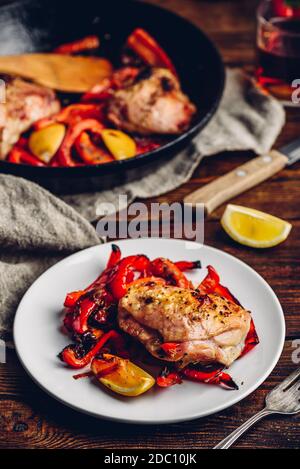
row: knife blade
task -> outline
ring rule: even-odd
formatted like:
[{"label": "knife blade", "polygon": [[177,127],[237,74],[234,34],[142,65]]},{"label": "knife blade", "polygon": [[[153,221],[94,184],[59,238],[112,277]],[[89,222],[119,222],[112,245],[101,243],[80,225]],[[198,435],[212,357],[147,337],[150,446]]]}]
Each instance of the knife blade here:
[{"label": "knife blade", "polygon": [[291,165],[300,160],[300,138],[298,138],[290,143],[283,146],[279,151],[280,152],[286,156],[287,156],[288,160],[288,161],[287,165]]},{"label": "knife blade", "polygon": [[194,206],[201,203],[203,204],[208,215],[218,207],[232,198],[248,190],[273,176],[287,166],[291,165],[300,160],[300,138],[299,138],[284,146],[278,150],[274,150],[252,159],[246,163],[236,168],[232,171],[218,178],[206,185],[193,192],[184,198],[184,203],[189,204]]}]

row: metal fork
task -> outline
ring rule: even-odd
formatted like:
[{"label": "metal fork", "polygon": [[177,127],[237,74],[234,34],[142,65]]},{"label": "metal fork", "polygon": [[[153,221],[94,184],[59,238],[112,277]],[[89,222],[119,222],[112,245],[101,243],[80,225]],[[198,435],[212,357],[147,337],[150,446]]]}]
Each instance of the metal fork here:
[{"label": "metal fork", "polygon": [[266,405],[264,409],[255,415],[230,434],[212,449],[227,449],[245,432],[258,421],[264,417],[273,414],[293,415],[300,412],[300,367],[288,377],[280,384],[273,389],[266,397]]}]

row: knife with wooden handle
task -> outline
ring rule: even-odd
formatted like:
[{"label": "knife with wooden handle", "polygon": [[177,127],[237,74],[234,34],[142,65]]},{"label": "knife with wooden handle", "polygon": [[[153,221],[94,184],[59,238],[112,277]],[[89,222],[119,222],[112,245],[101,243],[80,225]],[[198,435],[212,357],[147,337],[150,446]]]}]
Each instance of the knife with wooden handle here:
[{"label": "knife with wooden handle", "polygon": [[273,150],[261,156],[255,158],[233,170],[225,175],[220,177],[190,194],[184,198],[184,203],[193,205],[203,203],[207,214],[209,214],[225,202],[261,183],[280,171],[285,167],[294,163],[300,159],[300,138],[283,147],[279,151]]}]

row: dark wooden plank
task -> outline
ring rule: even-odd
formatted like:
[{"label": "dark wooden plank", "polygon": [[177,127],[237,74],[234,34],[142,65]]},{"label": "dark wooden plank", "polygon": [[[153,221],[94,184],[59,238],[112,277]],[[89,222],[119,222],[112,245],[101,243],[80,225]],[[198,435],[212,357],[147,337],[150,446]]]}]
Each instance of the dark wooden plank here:
[{"label": "dark wooden plank", "polygon": [[[211,448],[246,419],[262,408],[265,394],[289,374],[295,367],[291,360],[292,349],[291,342],[287,342],[281,359],[272,375],[260,388],[242,402],[216,415],[187,423],[162,426],[137,426],[106,422],[79,414],[52,399],[31,382],[29,378],[20,367],[14,353],[9,353],[8,363],[0,366],[0,448],[117,448],[182,448]],[[285,448],[290,446],[299,447],[300,435],[299,417],[281,419],[277,417],[260,423],[236,445],[241,448]]]},{"label": "dark wooden plank", "polygon": [[[300,162],[282,171],[267,181],[231,200],[231,203],[247,206],[268,212],[292,222],[300,219],[300,205],[295,201],[299,200],[300,192]],[[195,173],[192,180],[172,192],[163,195],[155,199],[156,202],[173,202],[182,201],[185,196],[218,177],[234,169],[247,160],[247,156],[228,154],[223,154],[215,157],[211,157],[204,160],[200,164]],[[224,205],[210,215],[209,219],[219,219],[224,210]],[[148,199],[147,204],[154,202],[154,199]]]},{"label": "dark wooden plank", "polygon": [[255,60],[255,49],[253,46],[255,42],[255,12],[258,1],[236,0],[231,2],[188,0],[147,0],[148,3],[156,4],[169,9],[191,21],[206,32],[213,40],[221,52],[224,60],[229,65],[246,65],[253,64]]},{"label": "dark wooden plank", "polygon": [[[79,414],[58,403],[33,384],[22,368],[13,352],[8,352],[8,364],[0,365],[0,448],[7,448],[143,448],[210,448],[246,419],[262,408],[265,393],[297,366],[292,363],[292,342],[287,340],[283,355],[273,373],[260,388],[242,402],[218,414],[197,421],[174,425],[143,427],[108,423]],[[300,162],[292,167],[283,171],[258,187],[234,199],[234,203],[245,205],[269,212],[289,220],[293,225],[293,231],[285,243],[271,250],[256,251],[236,244],[223,233],[218,222],[225,207],[220,207],[205,223],[205,242],[241,258],[259,272],[273,287],[283,305],[287,323],[287,335],[291,338],[300,337],[299,315],[300,305],[300,207],[299,203],[300,189]],[[217,44],[227,65],[239,65],[252,72],[255,62],[255,10],[258,0],[214,0],[146,0],[179,13],[202,28]],[[300,434],[299,417],[270,419],[260,423],[239,442],[238,448],[299,448]],[[191,181],[171,193],[149,201],[167,202],[180,201],[190,192],[248,160],[253,154],[246,152],[222,154],[205,160],[199,165]],[[300,111],[288,110],[287,124],[277,142],[279,146],[299,136]]]}]

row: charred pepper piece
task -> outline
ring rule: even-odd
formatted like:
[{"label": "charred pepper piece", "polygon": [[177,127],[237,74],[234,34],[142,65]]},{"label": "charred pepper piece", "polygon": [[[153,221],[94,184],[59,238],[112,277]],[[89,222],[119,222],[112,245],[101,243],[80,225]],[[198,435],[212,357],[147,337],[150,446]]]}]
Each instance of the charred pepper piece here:
[{"label": "charred pepper piece", "polygon": [[172,262],[168,259],[162,258],[158,258],[151,262],[150,268],[153,275],[159,277],[164,278],[169,284],[188,289],[193,288],[192,284],[185,276],[175,263]]},{"label": "charred pepper piece", "polygon": [[107,283],[107,287],[112,294],[115,300],[119,301],[127,292],[128,284],[132,283],[134,279],[134,273],[139,272],[143,277],[147,276],[148,268],[149,270],[150,263],[149,259],[144,255],[134,255],[126,257],[118,262],[114,269],[111,276],[111,280]]},{"label": "charred pepper piece", "polygon": [[121,251],[119,247],[115,244],[112,244],[111,246],[112,250],[108,261],[107,264],[106,268],[109,269],[115,266],[121,259]]},{"label": "charred pepper piece", "polygon": [[156,378],[156,384],[160,387],[168,387],[172,386],[176,384],[181,384],[182,382],[181,376],[180,376],[179,372],[171,370],[167,367],[165,367],[162,371],[160,375]]},{"label": "charred pepper piece", "polygon": [[69,55],[77,53],[88,50],[91,50],[99,48],[100,44],[100,42],[99,38],[95,35],[89,35],[89,36],[67,43],[61,45],[56,48],[55,48],[53,52],[59,54],[64,54]]},{"label": "charred pepper piece", "polygon": [[199,260],[195,261],[178,261],[174,263],[176,266],[177,267],[183,272],[195,269],[200,269],[202,268],[201,261]]},{"label": "charred pepper piece", "polygon": [[211,384],[219,385],[229,390],[238,390],[238,386],[233,380],[227,373],[223,372],[223,368],[222,367],[212,371],[206,370],[201,371],[196,369],[190,368],[186,368],[181,372],[183,376],[189,379],[200,382]]},{"label": "charred pepper piece", "polygon": [[243,350],[239,358],[240,358],[245,355],[249,352],[259,343],[259,339],[257,334],[254,322],[252,318],[251,317],[250,327],[245,341],[245,345]]},{"label": "charred pepper piece", "polygon": [[113,298],[111,294],[103,287],[99,287],[86,293],[78,299],[75,307],[73,313],[74,320],[73,321],[72,327],[75,332],[81,334],[88,330],[88,321],[92,314],[95,313],[99,314],[101,311],[104,315],[105,321],[101,321],[106,323],[108,318],[108,310],[110,306],[113,302]]},{"label": "charred pepper piece", "polygon": [[121,252],[118,246],[113,244],[112,247],[112,251],[105,270],[87,287],[83,290],[74,291],[67,294],[64,304],[64,306],[70,308],[74,307],[79,298],[90,290],[97,285],[100,286],[104,286],[108,278],[111,273],[111,269],[118,263],[121,258]]},{"label": "charred pepper piece", "polygon": [[85,130],[77,138],[75,142],[75,148],[79,156],[83,162],[90,165],[95,164],[101,164],[108,163],[114,161],[114,159],[106,149],[99,145],[95,145],[90,136]]},{"label": "charred pepper piece", "polygon": [[59,358],[69,366],[75,369],[79,369],[84,367],[90,363],[93,358],[97,355],[108,340],[117,338],[119,335],[115,330],[111,330],[102,336],[96,344],[92,347],[90,351],[86,353],[83,357],[79,357],[76,353],[76,346],[72,345],[65,347],[59,355]]},{"label": "charred pepper piece", "polygon": [[128,38],[126,43],[127,47],[131,49],[148,65],[154,67],[158,67],[167,68],[177,77],[177,73],[175,67],[170,58],[167,54],[154,38],[147,32],[141,28],[136,28]]},{"label": "charred pepper piece", "polygon": [[176,361],[182,358],[183,354],[182,350],[181,345],[180,343],[172,342],[166,342],[161,345],[161,348],[169,358],[175,361]]},{"label": "charred pepper piece", "polygon": [[16,146],[10,151],[10,152],[7,159],[9,162],[17,164],[26,164],[34,166],[39,166],[44,167],[45,165],[44,163],[24,149],[20,147]]},{"label": "charred pepper piece", "polygon": [[66,133],[65,137],[61,146],[58,152],[58,160],[62,166],[75,166],[76,164],[72,157],[71,150],[76,140],[82,132],[87,131],[100,135],[104,127],[100,122],[95,119],[86,119],[76,123],[76,124],[69,127]]},{"label": "charred pepper piece", "polygon": [[220,278],[218,274],[214,268],[210,265],[207,266],[208,274],[198,287],[197,289],[203,294],[215,293],[240,306],[240,302],[234,297],[227,287],[220,284]]},{"label": "charred pepper piece", "polygon": [[98,104],[86,104],[79,103],[75,104],[72,104],[63,108],[60,112],[50,117],[41,119],[35,122],[33,126],[35,130],[39,130],[49,126],[49,125],[57,123],[68,124],[73,124],[81,120],[88,119],[92,118],[101,121],[104,119],[104,115],[103,106]]}]

